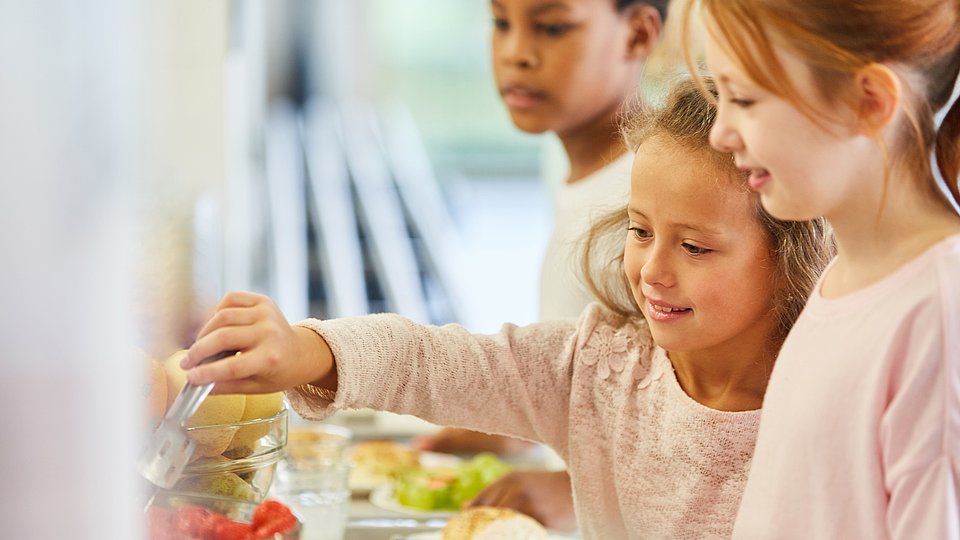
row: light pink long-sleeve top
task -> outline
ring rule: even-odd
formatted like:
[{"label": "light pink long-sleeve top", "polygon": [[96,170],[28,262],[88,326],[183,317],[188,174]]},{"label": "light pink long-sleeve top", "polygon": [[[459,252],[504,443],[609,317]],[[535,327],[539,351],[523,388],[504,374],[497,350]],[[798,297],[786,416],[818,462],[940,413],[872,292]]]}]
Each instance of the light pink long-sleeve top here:
[{"label": "light pink long-sleeve top", "polygon": [[943,540],[960,538],[960,235],[939,244],[881,281],[840,299],[826,299],[815,291],[779,354],[766,394],[756,454],[733,537],[740,539],[918,539]]},{"label": "light pink long-sleeve top", "polygon": [[297,324],[313,329],[328,342],[336,358],[339,385],[334,403],[306,390],[288,393],[293,406],[302,416],[320,419],[340,408],[370,408],[414,415],[441,425],[454,425],[521,437],[549,444],[566,460],[572,481],[576,509],[583,537],[596,540],[729,538],[755,442],[760,411],[722,412],[705,407],[687,396],[679,386],[666,353],[653,345],[645,321],[618,324],[614,315],[594,303],[586,308],[578,321],[547,322],[521,327],[506,324],[497,335],[475,335],[454,324],[441,327],[422,326],[392,314],[326,321],[307,320]]}]

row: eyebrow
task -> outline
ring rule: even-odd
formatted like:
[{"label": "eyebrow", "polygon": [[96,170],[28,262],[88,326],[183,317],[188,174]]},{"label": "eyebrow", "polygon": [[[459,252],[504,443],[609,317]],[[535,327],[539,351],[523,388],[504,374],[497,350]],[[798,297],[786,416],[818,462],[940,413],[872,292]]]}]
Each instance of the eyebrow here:
[{"label": "eyebrow", "polygon": [[729,75],[722,73],[718,73],[714,72],[714,80],[718,89],[721,87],[728,87],[732,84],[737,84],[737,81],[733,80]]},{"label": "eyebrow", "polygon": [[[705,227],[679,222],[670,222],[670,225],[681,228],[694,231],[712,237],[720,237],[724,235],[721,232],[717,230]],[[636,215],[648,220],[647,216],[638,210],[632,207],[628,207],[628,214]]]}]

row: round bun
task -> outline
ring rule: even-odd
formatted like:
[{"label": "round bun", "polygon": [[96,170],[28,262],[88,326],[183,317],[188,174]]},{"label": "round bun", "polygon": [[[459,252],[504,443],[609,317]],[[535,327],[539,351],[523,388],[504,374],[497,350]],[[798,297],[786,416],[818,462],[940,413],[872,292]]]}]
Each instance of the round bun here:
[{"label": "round bun", "polygon": [[451,518],[442,531],[442,540],[547,540],[547,532],[541,524],[529,516],[507,508],[481,507],[474,507],[466,510]]}]

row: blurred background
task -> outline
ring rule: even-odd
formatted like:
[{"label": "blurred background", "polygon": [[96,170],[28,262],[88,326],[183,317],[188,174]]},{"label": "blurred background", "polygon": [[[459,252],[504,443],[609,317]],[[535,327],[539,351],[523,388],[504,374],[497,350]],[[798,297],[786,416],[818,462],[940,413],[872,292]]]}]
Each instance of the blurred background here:
[{"label": "blurred background", "polygon": [[4,537],[46,539],[138,538],[143,500],[133,471],[144,427],[141,350],[159,359],[187,345],[223,292],[242,288],[272,295],[290,320],[394,310],[427,323],[461,322],[475,331],[495,331],[503,321],[529,322],[535,319],[539,262],[549,229],[548,169],[563,168],[542,138],[521,135],[510,123],[491,78],[488,56],[490,21],[487,2],[435,0],[203,0],[167,0],[160,2],[38,0],[0,3],[0,296],[2,308],[0,403],[5,443],[0,450],[0,468],[8,495],[0,513]]},{"label": "blurred background", "polygon": [[152,68],[146,78],[148,192],[144,241],[143,316],[151,321],[146,347],[156,355],[190,343],[194,333],[224,290],[255,290],[273,297],[290,320],[391,311],[430,323],[459,322],[476,331],[494,331],[506,320],[523,323],[535,321],[540,255],[548,234],[550,213],[541,163],[550,159],[542,138],[524,135],[513,127],[496,91],[489,65],[490,7],[484,2],[446,2],[442,0],[287,1],[274,3],[237,1],[172,3],[150,14],[154,38],[145,53]]}]

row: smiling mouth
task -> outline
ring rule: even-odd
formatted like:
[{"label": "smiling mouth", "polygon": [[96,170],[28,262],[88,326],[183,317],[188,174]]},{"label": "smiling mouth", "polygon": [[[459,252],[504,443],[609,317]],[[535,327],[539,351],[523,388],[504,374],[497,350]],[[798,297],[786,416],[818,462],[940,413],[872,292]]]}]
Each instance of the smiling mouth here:
[{"label": "smiling mouth", "polygon": [[766,169],[757,167],[748,169],[749,173],[748,184],[754,190],[758,190],[768,183],[771,177],[769,171]]},{"label": "smiling mouth", "polygon": [[663,313],[673,313],[686,312],[691,311],[691,308],[673,308],[652,304],[651,306],[654,310]]}]

